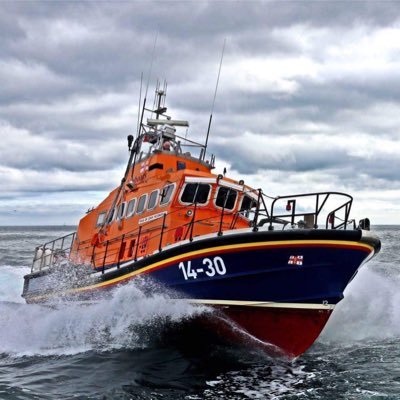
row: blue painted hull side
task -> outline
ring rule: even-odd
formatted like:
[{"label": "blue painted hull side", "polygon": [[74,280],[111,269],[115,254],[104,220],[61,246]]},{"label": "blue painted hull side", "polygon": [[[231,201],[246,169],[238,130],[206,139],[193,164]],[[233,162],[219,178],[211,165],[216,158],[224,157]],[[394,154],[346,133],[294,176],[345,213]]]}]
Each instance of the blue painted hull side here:
[{"label": "blue painted hull side", "polygon": [[[348,248],[320,247],[300,247],[247,250],[236,252],[229,252],[221,254],[211,254],[188,258],[184,260],[151,272],[149,276],[171,289],[179,291],[189,298],[202,299],[287,302],[306,303],[316,303],[327,302],[334,305],[343,298],[343,291],[356,272],[359,267],[369,254],[364,250]],[[208,269],[202,261],[206,258],[213,260],[216,256],[221,257],[226,268],[226,273],[222,275],[216,274],[212,277],[207,276],[205,272],[197,272],[197,278],[188,276],[186,280],[182,269],[186,267],[186,275],[189,260],[192,271],[199,271]],[[303,255],[303,265],[288,264],[288,259],[292,256]]]}]

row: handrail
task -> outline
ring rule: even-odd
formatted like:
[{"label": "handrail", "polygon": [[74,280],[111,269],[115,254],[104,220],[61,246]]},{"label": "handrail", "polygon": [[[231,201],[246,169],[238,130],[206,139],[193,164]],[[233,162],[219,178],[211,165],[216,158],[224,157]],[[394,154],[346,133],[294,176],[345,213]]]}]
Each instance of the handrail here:
[{"label": "handrail", "polygon": [[[328,228],[328,223],[329,215],[334,214],[343,208],[345,209],[345,216],[344,223],[337,226],[332,225],[332,229],[337,229],[343,226],[344,229],[346,229],[353,200],[353,197],[345,193],[339,192],[316,192],[314,193],[300,194],[281,196],[274,199],[271,205],[271,216],[269,219],[269,225],[271,228],[274,218],[291,217],[291,223],[294,224],[294,217],[298,216],[311,215],[315,216],[314,227],[315,229],[318,225],[317,224],[318,218],[328,199],[332,196],[342,196],[348,199],[348,200],[334,210],[330,211],[327,217],[326,228]],[[316,198],[315,204],[315,208],[313,212],[300,212],[296,213],[296,198],[314,197]],[[280,214],[274,215],[274,208],[277,202],[286,199],[287,201],[288,210],[292,213]],[[320,196],[325,196],[320,204]]]},{"label": "handrail", "polygon": [[159,251],[163,250],[162,249],[162,242],[163,236],[165,225],[166,215],[168,214],[164,214],[163,217],[162,230],[161,230],[159,246]]},{"label": "handrail", "polygon": [[135,254],[134,261],[138,260],[137,259],[137,255],[140,241],[141,229],[142,231],[142,226],[140,226],[139,229],[137,239]]},{"label": "handrail", "polygon": [[[351,201],[350,201],[346,203],[333,210],[327,215],[326,222],[326,230],[328,227],[329,219],[332,218],[331,227],[331,229],[337,229],[343,226],[345,230],[348,223],[348,219],[350,211],[351,205]],[[337,211],[342,210],[340,209],[345,208],[345,219],[338,225],[334,226],[335,219],[340,219],[335,215]]]},{"label": "handrail", "polygon": [[[273,229],[272,223],[276,222],[284,224],[295,224],[295,217],[310,215],[314,216],[314,228],[318,227],[318,219],[328,200],[332,196],[341,196],[348,200],[327,214],[325,225],[327,230],[330,223],[330,229],[346,229],[349,223],[355,221],[349,219],[353,198],[349,194],[338,192],[319,192],[304,194],[289,195],[272,198],[269,212],[265,199],[270,197],[263,193],[261,189],[258,189],[258,195],[254,210],[254,204],[249,211],[253,209],[254,217],[249,225],[253,227],[253,232],[257,232],[265,222],[269,223],[269,230]],[[208,221],[215,226],[215,233],[220,236],[225,230],[234,229],[241,211],[231,214],[232,219],[224,223],[225,209],[225,202],[219,215],[212,215],[205,218],[196,219],[198,208],[196,202],[183,207],[191,210],[193,214],[190,221],[181,225],[168,228],[166,221],[167,216],[171,217],[174,212],[182,212],[182,207],[169,214],[164,213],[162,224],[155,226],[148,226],[155,221],[150,221],[114,238],[107,240],[103,249],[91,243],[89,239],[79,242],[73,251],[80,252],[92,248],[91,263],[94,268],[100,268],[104,272],[111,257],[115,257],[115,262],[118,268],[124,253],[122,246],[126,247],[127,239],[135,240],[134,260],[137,261],[140,246],[144,244],[142,239],[144,233],[151,233],[144,238],[148,241],[159,238],[158,251],[162,251],[164,236],[180,227],[187,228],[182,240],[188,239],[193,242],[195,225]],[[56,262],[56,253],[62,251],[66,253],[68,248],[70,257],[76,235],[76,231],[37,247],[32,267],[40,260],[39,270],[45,267],[50,267]],[[296,211],[296,201],[302,198],[311,198],[315,196],[315,207],[311,212]],[[280,214],[275,212],[278,201],[287,201],[288,213]],[[45,250],[50,248],[51,255],[48,261],[45,256],[37,257],[39,247]],[[344,219],[339,218],[336,214],[343,209]],[[110,245],[119,241],[120,243],[117,249]],[[70,236],[71,242],[69,246],[65,246],[68,240]],[[57,241],[61,241],[61,246],[57,248]],[[335,220],[341,221],[335,226]],[[290,220],[281,219],[286,217]]]},{"label": "handrail", "polygon": [[258,230],[258,225],[257,227],[258,221],[258,220],[260,209],[260,199],[262,196],[262,189],[258,189],[258,196],[256,210],[253,222],[253,232],[259,231]]},{"label": "handrail", "polygon": [[[195,202],[194,206],[193,217],[191,221],[190,230],[190,235],[189,240],[192,241],[193,241],[193,232],[196,215],[197,207],[197,202]],[[188,229],[189,231],[189,226]],[[185,236],[186,238],[186,235]]]},{"label": "handrail", "polygon": [[[55,262],[58,255],[66,252],[70,253],[76,236],[76,231],[47,242],[35,248],[35,252],[31,268],[31,272],[38,271],[42,270],[44,268],[51,267]],[[57,245],[58,241],[62,243],[58,247]],[[67,246],[66,243],[66,238],[67,239]],[[70,243],[68,245],[68,239]]]}]

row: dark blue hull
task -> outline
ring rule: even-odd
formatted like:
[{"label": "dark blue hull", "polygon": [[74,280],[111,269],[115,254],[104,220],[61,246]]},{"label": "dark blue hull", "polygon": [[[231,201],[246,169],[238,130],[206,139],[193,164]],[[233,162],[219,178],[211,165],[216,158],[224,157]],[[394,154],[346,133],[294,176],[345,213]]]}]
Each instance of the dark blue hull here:
[{"label": "dark blue hull", "polygon": [[[242,249],[235,249],[222,253],[215,249],[200,256],[189,256],[164,268],[149,272],[152,278],[170,288],[185,294],[188,298],[203,299],[256,301],[326,303],[335,304],[342,299],[344,289],[362,263],[369,255],[368,248],[343,246],[341,247],[331,247],[328,243],[323,246],[304,245],[274,248],[267,246],[261,249],[252,250]],[[290,258],[302,256],[302,264],[289,264]]]}]

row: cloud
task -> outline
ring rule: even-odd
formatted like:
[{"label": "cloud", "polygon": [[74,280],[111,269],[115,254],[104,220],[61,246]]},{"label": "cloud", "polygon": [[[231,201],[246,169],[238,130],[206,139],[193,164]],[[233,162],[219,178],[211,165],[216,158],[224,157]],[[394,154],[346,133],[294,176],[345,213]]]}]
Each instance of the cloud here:
[{"label": "cloud", "polygon": [[[43,196],[44,209],[52,210],[49,198],[69,192],[69,202],[76,198],[81,208],[100,200],[120,180],[127,157],[125,136],[136,131],[140,77],[144,73],[143,84],[145,88],[156,31],[158,37],[147,105],[152,106],[154,83],[157,78],[168,80],[167,110],[173,117],[190,120],[189,139],[204,141],[215,88],[222,44],[227,37],[227,43],[214,113],[209,149],[239,177],[281,193],[291,191],[339,189],[361,194],[362,204],[368,204],[368,196],[373,199],[373,206],[390,208],[395,199],[400,200],[399,160],[400,46],[400,21],[397,1],[339,2],[260,1],[244,2],[56,2],[3,2],[0,14],[0,196],[10,207]],[[34,211],[20,210],[35,221]],[[77,211],[70,210],[71,222]]]},{"label": "cloud", "polygon": [[[125,160],[120,157],[127,149],[126,144],[121,141],[116,142],[103,140],[99,137],[91,140],[91,143],[70,139],[57,139],[44,136],[35,135],[28,131],[21,129],[17,129],[11,126],[0,122],[0,134],[3,139],[0,143],[0,152],[2,156],[0,160],[0,166],[13,168],[17,170],[26,169],[30,171],[43,172],[47,173],[53,170],[60,170],[78,172],[84,172],[88,171],[97,172],[101,180],[102,171],[111,169],[117,165],[122,165]],[[79,188],[79,176],[76,184]]]},{"label": "cloud", "polygon": [[249,174],[260,174],[264,171],[287,171],[293,174],[304,172],[318,176],[318,173],[325,171],[348,185],[356,188],[365,187],[379,189],[400,188],[400,181],[398,173],[400,169],[400,160],[397,156],[400,152],[400,139],[374,137],[364,134],[302,134],[279,136],[256,134],[245,131],[244,135],[228,138],[217,137],[213,146],[223,159],[230,160],[232,168],[240,173]]}]

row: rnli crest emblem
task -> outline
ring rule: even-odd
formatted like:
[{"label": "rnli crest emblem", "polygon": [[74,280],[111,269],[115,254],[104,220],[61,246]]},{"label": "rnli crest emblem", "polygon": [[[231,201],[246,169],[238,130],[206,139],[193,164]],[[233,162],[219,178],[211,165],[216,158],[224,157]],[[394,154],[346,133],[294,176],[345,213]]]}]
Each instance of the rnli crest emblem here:
[{"label": "rnli crest emblem", "polygon": [[292,255],[289,257],[288,264],[293,265],[303,265],[303,255],[298,255],[296,256]]}]

